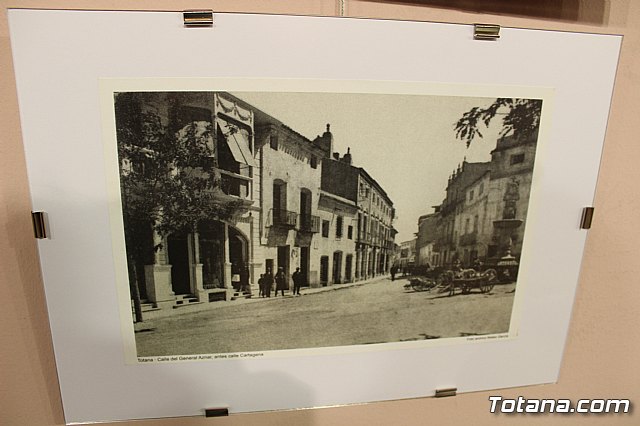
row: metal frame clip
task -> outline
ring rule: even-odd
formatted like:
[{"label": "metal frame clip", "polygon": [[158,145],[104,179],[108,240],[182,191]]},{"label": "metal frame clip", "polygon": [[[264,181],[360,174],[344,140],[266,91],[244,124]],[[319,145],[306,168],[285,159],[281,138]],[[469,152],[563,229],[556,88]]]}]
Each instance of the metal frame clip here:
[{"label": "metal frame clip", "polygon": [[580,229],[587,229],[587,230],[591,228],[594,212],[594,207],[584,207],[583,209],[580,226]]},{"label": "metal frame clip", "polygon": [[199,27],[213,27],[213,10],[185,10],[183,12],[184,26],[188,28]]},{"label": "metal frame clip", "polygon": [[446,388],[444,389],[437,389],[435,392],[435,396],[436,398],[445,397],[456,396],[457,392],[457,388]]},{"label": "metal frame clip", "polygon": [[500,25],[492,24],[474,24],[474,40],[496,40],[500,38],[500,29],[501,29]]},{"label": "metal frame clip", "polygon": [[229,416],[229,413],[228,408],[208,408],[210,409],[205,409],[205,417],[220,417]]},{"label": "metal frame clip", "polygon": [[33,211],[31,212],[34,235],[36,239],[44,239],[48,238],[48,235],[46,223],[45,212],[41,211]]}]

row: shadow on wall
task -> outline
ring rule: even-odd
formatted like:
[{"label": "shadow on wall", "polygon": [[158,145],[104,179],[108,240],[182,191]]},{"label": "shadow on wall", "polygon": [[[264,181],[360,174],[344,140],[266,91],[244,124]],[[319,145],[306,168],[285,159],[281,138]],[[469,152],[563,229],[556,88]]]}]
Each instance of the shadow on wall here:
[{"label": "shadow on wall", "polygon": [[371,0],[377,2],[410,4],[449,9],[454,9],[469,12],[525,17],[590,24],[607,24],[610,6],[610,0],[540,0],[536,1],[520,0]]}]

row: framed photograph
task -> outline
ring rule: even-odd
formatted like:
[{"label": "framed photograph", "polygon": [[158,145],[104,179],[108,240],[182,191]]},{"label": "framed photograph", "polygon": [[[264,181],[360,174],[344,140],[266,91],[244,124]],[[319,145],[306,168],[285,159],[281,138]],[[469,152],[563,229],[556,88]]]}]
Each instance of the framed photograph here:
[{"label": "framed photograph", "polygon": [[38,244],[66,419],[68,423],[201,415],[206,408],[227,408],[231,413],[316,407],[428,396],[445,387],[464,392],[553,382],[557,379],[587,232],[579,227],[582,209],[592,204],[621,37],[502,28],[500,41],[475,41],[470,25],[307,17],[216,14],[213,28],[184,28],[181,13],[11,10],[9,16],[26,156],[34,209],[48,212],[49,237]]},{"label": "framed photograph", "polygon": [[[137,81],[103,81],[106,149],[112,153],[106,164],[113,201],[113,235],[125,236],[114,241],[114,255],[120,268],[123,320],[129,327],[128,359],[139,362],[208,360],[232,357],[277,356],[271,351],[300,350],[304,353],[398,349],[516,337],[522,288],[517,279],[523,252],[530,195],[535,181],[534,168],[541,126],[550,118],[552,91],[493,87],[477,88],[413,83],[298,81],[199,81],[203,90],[179,91],[181,81],[143,81],[144,91],[131,90]],[[244,87],[264,87],[262,92],[210,90],[206,87]]]}]

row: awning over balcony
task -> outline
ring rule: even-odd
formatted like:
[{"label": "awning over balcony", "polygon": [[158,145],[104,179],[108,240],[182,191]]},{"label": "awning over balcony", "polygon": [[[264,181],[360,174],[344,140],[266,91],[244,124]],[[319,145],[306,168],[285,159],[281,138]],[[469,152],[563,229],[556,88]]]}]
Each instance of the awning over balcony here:
[{"label": "awning over balcony", "polygon": [[256,168],[257,166],[250,149],[250,141],[247,135],[236,126],[232,125],[221,119],[217,119],[218,131],[224,135],[230,150],[233,156],[236,161]]}]

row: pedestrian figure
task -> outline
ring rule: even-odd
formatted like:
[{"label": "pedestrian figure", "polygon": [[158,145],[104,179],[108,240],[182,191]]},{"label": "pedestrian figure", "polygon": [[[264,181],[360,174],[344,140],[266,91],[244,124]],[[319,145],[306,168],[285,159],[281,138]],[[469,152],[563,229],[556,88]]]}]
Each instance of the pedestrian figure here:
[{"label": "pedestrian figure", "polygon": [[457,278],[462,278],[463,274],[463,270],[461,261],[458,259],[456,259],[453,263],[453,268],[454,276]]},{"label": "pedestrian figure", "polygon": [[397,272],[397,266],[393,265],[395,266],[392,266],[390,271],[391,275],[392,282],[393,281],[395,280],[395,276]]},{"label": "pedestrian figure", "polygon": [[281,291],[282,296],[284,296],[284,291],[288,289],[287,280],[286,276],[282,267],[280,267],[275,277],[276,287],[276,292],[275,294],[277,297],[278,291]]},{"label": "pedestrian figure", "polygon": [[259,297],[265,297],[266,293],[265,288],[265,274],[260,274],[260,278],[258,279],[259,293]]},{"label": "pedestrian figure", "polygon": [[476,258],[473,263],[473,269],[477,272],[482,272],[483,270],[483,262],[478,258]]},{"label": "pedestrian figure", "polygon": [[272,273],[271,272],[270,268],[267,268],[267,272],[264,275],[264,290],[266,297],[270,298],[271,292],[273,285],[274,281],[274,277]]},{"label": "pedestrian figure", "polygon": [[293,274],[292,273],[293,286],[294,284],[293,291],[293,295],[300,295],[300,289],[303,283],[304,279],[302,272],[301,272],[299,266]]}]

